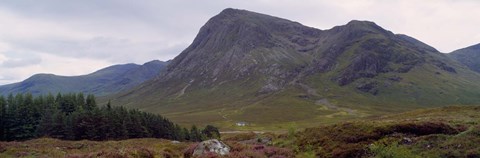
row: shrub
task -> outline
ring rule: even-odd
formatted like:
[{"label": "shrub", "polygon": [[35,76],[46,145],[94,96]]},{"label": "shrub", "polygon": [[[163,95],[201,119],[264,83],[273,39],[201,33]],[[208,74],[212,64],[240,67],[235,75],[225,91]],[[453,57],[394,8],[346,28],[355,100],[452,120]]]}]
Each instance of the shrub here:
[{"label": "shrub", "polygon": [[6,146],[7,147],[4,143],[0,142],[0,153],[2,153],[6,151],[7,150]]},{"label": "shrub", "polygon": [[456,134],[460,131],[444,123],[438,122],[422,122],[420,123],[406,123],[394,125],[390,126],[391,130],[385,132],[395,132],[399,133],[412,134],[420,136],[420,135],[439,134]]},{"label": "shrub", "polygon": [[196,144],[191,144],[189,147],[184,150],[183,155],[185,158],[189,158],[192,157],[195,149],[198,145],[200,143],[194,143]]},{"label": "shrub", "polygon": [[446,134],[450,135],[459,133],[460,129],[455,128],[445,123],[439,122],[408,122],[404,123],[392,122],[385,123],[371,122],[353,122],[349,123],[346,123],[320,127],[307,129],[303,132],[299,132],[296,136],[295,143],[298,148],[298,152],[310,152],[313,150],[318,156],[329,157],[361,157],[366,155],[370,144],[375,142],[384,138],[395,138],[397,141],[401,136],[410,135],[414,137],[419,136],[437,134]]},{"label": "shrub", "polygon": [[420,156],[413,154],[408,148],[398,145],[398,143],[394,143],[389,145],[386,145],[382,143],[374,143],[376,144],[372,144],[368,147],[371,152],[375,157],[386,158],[420,158]]},{"label": "shrub", "polygon": [[266,156],[264,154],[257,151],[251,150],[243,150],[245,151],[235,152],[230,153],[229,157],[234,158],[266,158]]},{"label": "shrub", "polygon": [[155,157],[154,154],[155,156],[154,152],[148,149],[144,148],[141,148],[137,150],[134,150],[131,154],[132,157],[139,158],[153,158]]}]

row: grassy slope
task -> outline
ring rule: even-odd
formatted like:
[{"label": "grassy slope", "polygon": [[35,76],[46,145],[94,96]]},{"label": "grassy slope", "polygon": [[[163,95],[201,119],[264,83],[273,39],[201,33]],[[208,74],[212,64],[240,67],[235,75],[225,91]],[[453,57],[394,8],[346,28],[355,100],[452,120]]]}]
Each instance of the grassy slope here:
[{"label": "grassy slope", "polygon": [[[355,87],[356,81],[350,85],[341,87],[330,80],[332,74],[318,75],[308,78],[306,82],[318,92],[319,96],[310,96],[305,90],[298,86],[291,86],[277,93],[266,95],[255,96],[255,87],[245,87],[243,83],[251,81],[247,79],[243,82],[237,82],[226,84],[221,88],[199,89],[192,93],[187,93],[181,97],[164,100],[158,100],[156,105],[144,107],[137,107],[145,110],[159,112],[174,121],[184,125],[199,124],[213,124],[225,130],[285,130],[290,127],[311,127],[323,124],[328,124],[372,116],[376,116],[422,108],[445,106],[458,104],[469,105],[474,104],[479,101],[478,95],[479,83],[473,83],[471,78],[479,78],[477,74],[470,74],[468,70],[457,69],[458,73],[454,75],[443,71],[436,75],[437,70],[431,65],[424,65],[413,69],[408,73],[392,73],[382,74],[370,80],[386,81],[389,76],[401,76],[402,80],[390,86],[379,86],[380,95],[374,95],[358,91]],[[320,99],[326,99],[332,104],[338,107],[338,109],[332,109],[314,102]],[[233,124],[240,121],[245,121],[251,123],[248,127],[237,127]],[[261,86],[261,83],[252,85]],[[301,96],[308,96],[306,99]]]},{"label": "grassy slope", "polygon": [[[319,96],[310,96],[303,88],[296,86],[291,86],[277,93],[256,98],[249,95],[241,96],[242,93],[248,92],[251,88],[240,88],[236,86],[222,88],[223,91],[213,91],[205,90],[190,94],[181,98],[184,103],[168,108],[157,106],[153,108],[145,108],[148,110],[159,111],[169,118],[182,124],[214,124],[228,130],[284,130],[290,127],[311,127],[326,123],[328,124],[371,116],[376,116],[422,108],[445,106],[458,104],[469,105],[479,102],[478,94],[479,84],[471,81],[480,76],[462,68],[457,70],[457,75],[441,71],[437,75],[438,70],[433,66],[427,64],[413,69],[408,73],[387,73],[368,80],[378,80],[382,84],[379,88],[380,95],[374,95],[358,91],[355,86],[358,81],[343,87],[339,86],[330,79],[333,74],[316,75],[308,78],[306,82],[318,92]],[[326,99],[332,104],[338,107],[338,109],[332,109],[322,105],[316,105],[315,100]],[[400,81],[395,82],[389,86],[383,86],[383,81],[389,81],[385,78],[396,76],[404,78]],[[247,127],[235,127],[234,123],[239,121],[246,121],[252,123]],[[167,112],[179,110],[183,106],[186,110],[182,112]],[[213,100],[203,98],[219,98]],[[168,104],[164,102],[158,105]],[[309,96],[304,98],[300,96]]]}]

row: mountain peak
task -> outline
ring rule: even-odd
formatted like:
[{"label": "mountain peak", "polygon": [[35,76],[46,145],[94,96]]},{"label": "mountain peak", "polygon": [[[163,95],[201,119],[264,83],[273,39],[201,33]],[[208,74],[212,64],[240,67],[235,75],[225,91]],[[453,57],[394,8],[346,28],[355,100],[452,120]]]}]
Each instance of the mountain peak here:
[{"label": "mountain peak", "polygon": [[351,20],[351,21],[346,24],[349,25],[354,25],[361,26],[359,25],[368,26],[378,26],[377,24],[371,21],[361,20]]},{"label": "mountain peak", "polygon": [[293,22],[288,20],[268,15],[250,11],[246,10],[238,9],[229,8],[225,9],[217,15],[210,19],[207,23],[207,25],[210,24],[216,24],[220,23],[226,25],[232,24],[239,25],[237,24],[242,24],[250,26],[257,24],[264,25],[269,23],[282,21],[283,22]]},{"label": "mountain peak", "polygon": [[391,32],[384,29],[375,23],[370,21],[352,20],[351,21],[347,23],[347,24],[343,26],[347,28],[350,30],[354,30],[358,31],[359,30],[364,31],[375,32],[379,32],[383,33],[392,34]]},{"label": "mountain peak", "polygon": [[143,64],[144,66],[147,65],[165,65],[168,63],[163,61],[157,60],[153,60],[148,62],[147,62]]},{"label": "mountain peak", "polygon": [[25,80],[33,79],[48,78],[54,77],[58,76],[53,74],[47,73],[38,73],[40,74],[35,74],[27,79]]},{"label": "mountain peak", "polygon": [[236,15],[249,13],[253,13],[253,12],[245,10],[232,8],[227,8],[223,10],[218,14],[221,15]]}]

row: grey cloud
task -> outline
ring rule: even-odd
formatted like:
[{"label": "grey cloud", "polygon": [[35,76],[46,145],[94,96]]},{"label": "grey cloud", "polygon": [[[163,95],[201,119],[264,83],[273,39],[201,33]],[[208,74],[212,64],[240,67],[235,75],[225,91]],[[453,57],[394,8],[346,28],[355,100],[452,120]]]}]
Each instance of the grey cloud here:
[{"label": "grey cloud", "polygon": [[188,43],[182,43],[170,45],[164,44],[160,42],[149,41],[145,42],[135,42],[128,39],[118,39],[106,37],[96,37],[87,40],[65,39],[47,39],[23,41],[18,40],[10,41],[10,43],[14,48],[45,53],[64,57],[85,58],[105,60],[115,63],[122,62],[135,62],[139,63],[153,59],[158,59],[167,60],[172,58],[188,45]]},{"label": "grey cloud", "polygon": [[[9,52],[11,53],[6,53],[7,55],[11,55],[10,56],[7,60],[2,62],[0,65],[1,67],[8,68],[14,68],[23,67],[40,64],[42,61],[42,59],[36,55],[35,54],[25,53],[20,53],[23,54],[29,54],[27,55],[18,55],[18,53],[13,53]],[[22,56],[23,57],[18,57],[18,56]],[[13,59],[12,57],[13,55]]]},{"label": "grey cloud", "polygon": [[[399,1],[365,0],[340,0],[336,1],[324,0],[304,0],[300,2],[295,0],[210,0],[206,1],[190,0],[144,0],[140,1],[122,0],[82,0],[76,1],[54,0],[28,0],[6,1],[0,0],[0,18],[19,18],[23,27],[18,27],[15,19],[8,23],[3,19],[0,29],[0,41],[7,44],[9,51],[26,52],[36,52],[56,57],[60,59],[71,58],[117,64],[130,62],[141,63],[155,59],[166,60],[174,58],[191,43],[202,25],[210,18],[226,8],[234,8],[245,9],[272,15],[296,21],[309,26],[321,29],[328,29],[336,25],[342,25],[353,19],[373,21],[385,28],[397,33],[402,33],[412,36],[446,52],[480,42],[480,35],[477,30],[480,23],[480,19],[468,18],[474,15],[479,15],[480,1],[468,0],[463,1],[439,0],[434,2],[409,0]],[[25,57],[31,54],[19,54],[11,59],[22,59],[15,61],[5,61],[0,67],[0,71],[8,66],[13,67],[28,63]],[[47,69],[44,63],[31,59],[30,63],[36,63],[42,71],[55,72]],[[23,73],[37,73],[32,70],[21,69]],[[54,60],[43,58],[45,62]],[[80,65],[70,65],[75,68]]]}]

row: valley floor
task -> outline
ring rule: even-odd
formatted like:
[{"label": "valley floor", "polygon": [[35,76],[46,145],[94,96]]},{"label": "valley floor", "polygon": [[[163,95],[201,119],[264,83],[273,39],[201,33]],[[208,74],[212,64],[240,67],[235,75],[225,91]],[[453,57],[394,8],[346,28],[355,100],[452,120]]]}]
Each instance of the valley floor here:
[{"label": "valley floor", "polygon": [[[262,132],[264,131],[250,132],[237,131],[222,133],[222,140],[231,147],[231,153],[228,157],[326,157],[467,157],[480,157],[480,107],[470,106],[450,107],[417,110],[405,113],[365,119],[358,121],[349,121],[300,130],[290,129],[286,132],[280,133]],[[188,156],[197,143],[187,142],[175,142],[168,140],[147,138],[143,139],[133,139],[118,141],[105,141],[101,142],[91,141],[65,141],[47,138],[43,138],[21,142],[0,142],[0,157],[183,157]]]}]

